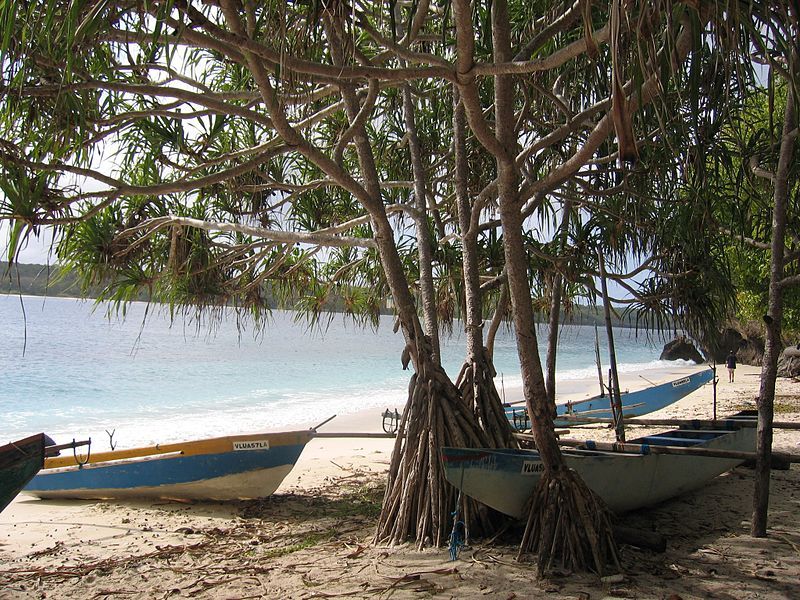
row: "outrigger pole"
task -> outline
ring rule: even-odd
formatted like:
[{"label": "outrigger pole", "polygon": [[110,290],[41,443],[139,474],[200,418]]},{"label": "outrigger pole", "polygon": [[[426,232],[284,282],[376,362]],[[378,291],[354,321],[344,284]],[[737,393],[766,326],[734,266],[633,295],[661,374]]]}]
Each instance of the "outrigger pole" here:
[{"label": "outrigger pole", "polygon": [[617,441],[621,442],[625,442],[625,434],[623,418],[622,407],[613,333],[611,321],[611,309],[608,294],[604,258],[601,250],[598,249],[599,266],[604,308],[605,322],[609,346],[610,372],[610,398]]},{"label": "outrigger pole", "polygon": [[595,323],[595,352],[596,364],[598,372],[599,383],[600,387],[600,396],[601,398],[605,396],[606,385],[605,384],[602,371],[599,343],[599,334],[598,329]]}]

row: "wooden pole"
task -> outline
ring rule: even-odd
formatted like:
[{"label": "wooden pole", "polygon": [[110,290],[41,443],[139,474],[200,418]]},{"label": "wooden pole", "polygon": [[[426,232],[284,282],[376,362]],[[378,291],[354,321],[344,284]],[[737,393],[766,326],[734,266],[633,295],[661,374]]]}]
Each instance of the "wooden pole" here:
[{"label": "wooden pole", "polygon": [[598,249],[598,256],[604,308],[605,322],[609,346],[609,353],[611,376],[611,399],[615,420],[615,429],[617,440],[623,442],[625,441],[625,436],[621,398],[614,343],[613,332],[611,321],[611,311],[608,293],[605,267],[602,252]]},{"label": "wooden pole", "polygon": [[397,437],[396,434],[390,433],[359,432],[345,432],[341,433],[331,432],[317,432],[313,434],[313,438],[393,438]]},{"label": "wooden pole", "polygon": [[338,415],[334,415],[326,419],[317,425],[311,428],[311,429],[315,431],[335,418]]},{"label": "wooden pole", "polygon": [[[608,452],[676,455],[697,456],[743,460],[754,459],[758,456],[756,452],[691,447],[673,446],[662,446],[658,445],[605,442],[589,442],[585,440],[563,439],[558,438],[558,444],[563,446]],[[781,457],[788,462],[800,463],[800,455],[792,455],[780,453]]]},{"label": "wooden pole", "polygon": [[[679,426],[691,428],[728,427],[756,427],[758,422],[754,419],[746,419],[724,418],[715,420],[693,419],[644,419],[637,417],[629,417],[624,420],[626,426],[634,425],[645,426]],[[558,421],[567,421],[574,420],[579,422],[574,425],[587,424],[612,424],[614,419],[600,418],[560,415]],[[774,422],[774,429],[800,430],[800,422],[787,422]]]},{"label": "wooden pole", "polygon": [[82,446],[86,446],[91,444],[90,438],[89,440],[79,441],[74,441],[58,445],[45,446],[45,457],[57,456],[60,451],[66,449],[72,449],[77,448]]},{"label": "wooden pole", "polygon": [[603,377],[601,361],[599,345],[599,334],[597,326],[595,324],[595,352],[596,364],[598,372],[599,383],[600,387],[600,398],[604,397],[605,393],[605,385]]},{"label": "wooden pole", "polygon": [[717,418],[717,385],[718,381],[716,371],[716,364],[715,361],[712,365],[712,371],[713,373],[712,378],[713,400],[713,419],[716,420]]},{"label": "wooden pole", "polygon": [[[754,460],[757,456],[756,452],[717,449],[700,447],[660,446],[645,444],[636,444],[620,442],[604,442],[559,438],[558,442],[560,446],[611,453],[648,455],[652,454],[697,456],[706,457],[742,460]],[[794,463],[800,463],[800,455],[777,452],[772,454],[785,462]],[[516,436],[524,439],[528,438],[532,439],[532,435],[518,434]]]}]

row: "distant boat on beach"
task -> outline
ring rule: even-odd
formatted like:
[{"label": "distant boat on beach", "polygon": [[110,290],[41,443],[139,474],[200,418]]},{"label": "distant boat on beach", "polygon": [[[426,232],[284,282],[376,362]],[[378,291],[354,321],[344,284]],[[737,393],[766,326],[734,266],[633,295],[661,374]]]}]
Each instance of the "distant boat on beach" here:
[{"label": "distant boat on beach", "polygon": [[[725,421],[688,423],[677,429],[654,435],[649,435],[620,444],[604,444],[586,441],[562,451],[569,467],[575,470],[589,487],[615,512],[620,513],[655,504],[700,487],[710,480],[745,461],[743,453],[755,451],[756,427],[742,425],[742,418],[752,421],[754,417],[733,417]],[[545,467],[535,450],[445,448],[441,450],[447,481],[467,495],[505,514],[518,518],[524,517],[525,507]]]},{"label": "distant boat on beach", "polygon": [[44,498],[114,499],[147,498],[220,501],[261,498],[272,495],[294,466],[305,446],[316,432],[311,429],[301,431],[228,436],[202,440],[88,454],[83,458],[77,454],[46,459],[42,470],[34,477],[23,491],[28,494]]},{"label": "distant boat on beach", "polygon": [[[712,380],[715,372],[711,369],[705,369],[690,375],[665,383],[621,394],[623,416],[627,418],[641,416],[660,410],[678,401]],[[554,426],[561,427],[586,423],[582,418],[599,419],[612,419],[613,415],[610,404],[610,397],[598,395],[588,399],[557,405],[557,416]],[[525,406],[505,405],[506,417],[516,430],[530,429],[530,422]]]},{"label": "distant boat on beach", "polygon": [[0,447],[0,512],[6,507],[43,466],[45,453],[45,436],[42,432],[21,440],[15,441]]}]

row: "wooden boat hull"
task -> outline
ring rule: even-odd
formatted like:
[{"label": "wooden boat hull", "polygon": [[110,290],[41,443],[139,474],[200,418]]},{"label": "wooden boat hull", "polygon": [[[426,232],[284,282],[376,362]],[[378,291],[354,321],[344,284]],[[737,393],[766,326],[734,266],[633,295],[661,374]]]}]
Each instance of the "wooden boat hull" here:
[{"label": "wooden boat hull", "polygon": [[153,498],[223,501],[260,498],[272,495],[291,470],[312,435],[312,430],[286,433],[236,436],[97,454],[85,465],[76,465],[73,456],[68,459],[73,465],[63,466],[65,459],[49,459],[42,470],[25,489],[25,493],[44,498],[116,499]]},{"label": "wooden boat hull", "polygon": [[[662,409],[678,401],[712,380],[714,376],[713,370],[706,369],[682,378],[633,392],[622,394],[623,415],[627,418],[645,415]],[[609,397],[594,396],[588,399],[567,404],[557,404],[556,428],[587,423],[580,420],[581,416],[594,418],[607,419],[613,418]],[[520,430],[530,428],[530,422],[524,405],[505,407],[506,416],[514,428]]]},{"label": "wooden boat hull", "polygon": [[[743,462],[739,459],[689,455],[641,454],[596,451],[576,448],[562,450],[568,465],[577,472],[588,486],[603,499],[612,511],[620,513],[652,505],[703,486],[708,481]],[[442,455],[446,478],[453,485],[477,500],[507,515],[520,518],[544,468],[537,452],[532,450],[443,448]],[[630,444],[675,445],[720,450],[755,451],[755,427],[736,427],[729,429],[682,429],[634,440]]]},{"label": "wooden boat hull", "polygon": [[0,512],[4,509],[36,474],[42,468],[44,461],[45,435],[41,433],[0,447]]}]

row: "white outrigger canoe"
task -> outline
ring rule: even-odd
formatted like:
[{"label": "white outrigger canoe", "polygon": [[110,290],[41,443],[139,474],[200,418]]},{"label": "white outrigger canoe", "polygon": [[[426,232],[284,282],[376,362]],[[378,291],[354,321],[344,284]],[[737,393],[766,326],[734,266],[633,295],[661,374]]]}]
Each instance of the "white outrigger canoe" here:
[{"label": "white outrigger canoe", "polygon": [[213,500],[218,501],[261,498],[272,494],[292,469],[308,441],[316,434],[314,429],[292,432],[240,435],[91,454],[83,461],[77,455],[45,459],[43,468],[24,489],[24,493],[43,498],[111,499],[156,498],[187,500]]},{"label": "white outrigger canoe", "polygon": [[[562,450],[568,466],[576,471],[587,485],[602,498],[612,511],[620,513],[655,504],[703,486],[708,481],[742,463],[744,458],[725,457],[727,451],[732,454],[755,451],[756,427],[741,425],[742,418],[734,417],[708,427],[699,422],[697,426],[681,428],[632,440],[619,446],[620,452],[598,449],[606,446],[588,441],[576,447]],[[518,518],[523,518],[526,504],[545,469],[536,450],[446,448],[441,451],[447,480],[467,495],[505,514]],[[683,448],[701,450],[695,454],[674,454],[658,453],[659,447],[665,451],[672,447],[677,453]],[[625,451],[626,447],[637,451]]]}]

